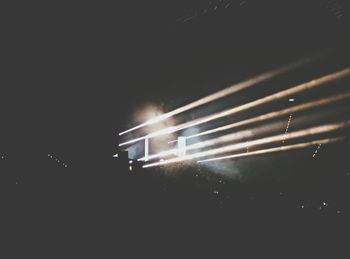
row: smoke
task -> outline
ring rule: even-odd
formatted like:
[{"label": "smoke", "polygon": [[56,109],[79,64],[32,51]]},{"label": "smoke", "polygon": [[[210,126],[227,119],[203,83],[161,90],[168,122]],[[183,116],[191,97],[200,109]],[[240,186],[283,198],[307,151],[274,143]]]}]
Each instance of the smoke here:
[{"label": "smoke", "polygon": [[204,163],[200,165],[211,173],[218,175],[223,178],[227,180],[241,180],[242,176],[241,171],[237,165],[236,161],[232,160],[224,160],[220,161],[212,161],[209,163]]},{"label": "smoke", "polygon": [[[138,138],[138,137],[150,134],[153,132],[157,131],[174,126],[175,122],[173,118],[169,118],[168,120],[161,121],[155,124],[150,125],[139,130],[128,134],[128,138]],[[150,139],[149,144],[149,148],[150,154],[154,153],[158,153],[164,150],[169,149],[168,141],[175,139],[177,136],[173,133],[162,135],[154,139]],[[141,110],[134,115],[134,121],[141,121],[150,120],[155,117],[159,116],[163,114],[162,105],[152,105],[148,104],[146,107]],[[142,140],[125,149],[129,152],[129,158],[133,159],[137,159],[143,157],[145,153],[145,140]]]}]

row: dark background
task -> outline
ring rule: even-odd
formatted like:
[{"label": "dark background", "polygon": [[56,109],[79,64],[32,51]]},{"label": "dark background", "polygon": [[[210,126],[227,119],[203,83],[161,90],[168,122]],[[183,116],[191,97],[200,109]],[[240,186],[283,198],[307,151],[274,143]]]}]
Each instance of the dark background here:
[{"label": "dark background", "polygon": [[[45,2],[4,4],[2,8],[3,16],[3,47],[1,101],[1,142],[0,151],[4,158],[0,162],[4,202],[10,209],[4,209],[4,225],[10,226],[11,241],[15,244],[13,251],[28,253],[38,251],[48,258],[57,254],[73,257],[71,250],[89,255],[92,249],[99,258],[105,253],[111,255],[124,251],[131,253],[141,246],[153,250],[165,250],[165,256],[186,248],[203,252],[205,245],[236,249],[236,239],[247,244],[260,244],[270,234],[278,241],[272,246],[280,248],[279,236],[283,234],[289,237],[303,238],[307,244],[327,228],[335,232],[331,235],[323,233],[327,237],[342,236],[349,214],[349,141],[329,147],[327,155],[321,153],[317,163],[302,152],[280,155],[280,159],[258,158],[241,163],[247,174],[253,174],[253,183],[242,181],[228,181],[205,171],[197,177],[198,167],[189,165],[177,170],[172,177],[165,177],[160,169],[130,174],[124,165],[110,158],[117,150],[118,132],[137,124],[132,117],[146,104],[152,103],[169,111],[230,84],[313,53],[331,51],[331,55],[320,63],[299,72],[291,81],[296,83],[349,65],[348,39],[349,5],[346,1],[257,1],[192,1],[153,1],[94,3],[89,2],[49,3]],[[279,179],[278,173],[284,173],[291,178]],[[50,153],[61,162],[49,158]]]}]

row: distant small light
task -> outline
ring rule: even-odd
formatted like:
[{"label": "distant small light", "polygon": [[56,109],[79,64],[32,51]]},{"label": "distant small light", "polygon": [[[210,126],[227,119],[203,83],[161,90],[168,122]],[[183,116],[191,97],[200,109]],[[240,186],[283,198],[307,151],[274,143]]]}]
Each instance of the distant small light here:
[{"label": "distant small light", "polygon": [[133,162],[133,160],[129,160],[129,164],[132,164]]},{"label": "distant small light", "polygon": [[294,98],[291,98],[287,101],[292,102],[296,101],[295,100]]},{"label": "distant small light", "polygon": [[129,166],[129,171],[132,171],[133,167],[132,169],[132,166]]},{"label": "distant small light", "polygon": [[217,195],[220,193],[216,190],[214,190],[213,193]]},{"label": "distant small light", "polygon": [[116,154],[112,157],[114,157],[118,158],[118,154]]}]

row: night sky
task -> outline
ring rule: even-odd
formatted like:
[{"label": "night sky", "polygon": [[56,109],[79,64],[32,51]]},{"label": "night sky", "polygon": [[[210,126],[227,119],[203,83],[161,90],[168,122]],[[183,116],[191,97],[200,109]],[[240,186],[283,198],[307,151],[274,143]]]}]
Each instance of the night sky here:
[{"label": "night sky", "polygon": [[[202,166],[193,161],[167,166],[129,170],[129,162],[111,157],[124,149],[118,147],[118,143],[143,135],[141,130],[125,137],[117,134],[145,121],[150,107],[156,111],[168,112],[233,84],[312,55],[320,55],[318,60],[241,93],[223,98],[175,117],[175,122],[186,122],[236,105],[240,105],[349,67],[349,3],[344,0],[279,1],[274,0],[183,0],[177,1],[131,1],[64,3],[13,3],[3,7],[3,25],[0,150],[1,184],[5,200],[3,210],[4,224],[10,228],[8,240],[15,245],[11,249],[13,258],[36,256],[76,258],[90,256],[94,258],[116,257],[123,252],[135,254],[140,246],[146,252],[159,251],[164,259],[180,251],[195,250],[195,258],[207,248],[226,248],[234,256],[239,241],[249,246],[262,245],[270,235],[274,247],[284,249],[282,244],[295,244],[294,249],[308,248],[317,253],[322,245],[312,246],[309,242],[323,235],[329,245],[337,238],[346,244],[349,240],[346,228],[350,214],[350,155],[349,128],[323,135],[327,137],[345,136],[345,140],[327,145],[316,145],[300,150],[226,160]],[[296,131],[308,127],[350,119],[349,97],[339,102],[304,113],[282,116],[272,134]],[[292,103],[288,98],[203,126],[202,131],[268,112],[348,91],[349,76],[320,89],[295,95]],[[135,143],[133,157],[138,159],[142,154]],[[185,135],[191,131],[182,130],[178,135]],[[295,240],[308,245],[299,247]],[[270,131],[263,131],[260,136],[267,136]],[[325,229],[333,231],[330,235],[324,233]],[[265,124],[256,124],[256,129]]]}]

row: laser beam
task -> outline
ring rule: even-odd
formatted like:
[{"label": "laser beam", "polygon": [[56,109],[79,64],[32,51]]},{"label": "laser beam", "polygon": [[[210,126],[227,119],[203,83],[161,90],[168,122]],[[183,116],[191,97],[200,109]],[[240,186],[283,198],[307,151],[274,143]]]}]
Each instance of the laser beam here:
[{"label": "laser beam", "polygon": [[[269,113],[261,115],[260,116],[241,121],[209,130],[204,132],[189,136],[186,138],[188,139],[218,132],[253,123],[263,121],[281,116],[287,114],[297,112],[311,108],[314,108],[321,105],[325,105],[333,102],[348,98],[350,97],[350,92],[346,92],[337,95],[306,103],[282,110]],[[186,148],[187,152],[189,150],[201,148],[220,143],[227,141],[237,140],[244,137],[250,137],[252,134],[251,130],[246,130],[237,132],[213,139],[204,141],[187,146]],[[153,160],[157,158],[170,156],[176,154],[176,148],[168,150],[155,154],[151,155],[147,158],[150,160]],[[140,161],[144,161],[146,157],[141,157],[143,158],[137,159]],[[284,132],[287,133],[287,131]]]},{"label": "laser beam", "polygon": [[299,67],[318,59],[321,55],[318,54],[311,57],[305,58],[298,61],[293,62],[284,66],[280,68],[269,71],[256,76],[252,78],[230,86],[224,89],[212,94],[197,100],[193,102],[178,108],[174,110],[151,119],[139,125],[119,133],[119,135],[122,135],[140,128],[154,124],[160,122],[169,118],[173,116],[197,107],[232,94],[247,88],[263,82],[288,72]]},{"label": "laser beam", "polygon": [[318,145],[318,146],[335,142],[345,139],[345,137],[340,137],[338,138],[331,138],[318,140],[302,143],[272,148],[264,149],[256,151],[242,153],[225,156],[213,158],[202,160],[196,161],[199,163],[209,162],[214,161],[222,160],[248,156],[255,155],[272,153],[285,151],[305,148],[311,146]]},{"label": "laser beam", "polygon": [[330,82],[344,77],[350,75],[350,67],[345,69],[341,70],[313,80],[279,92],[245,104],[235,107],[210,115],[185,123],[175,126],[163,129],[142,137],[138,138],[119,144],[119,146],[123,146],[129,144],[142,140],[146,138],[151,138],[163,135],[172,133],[183,129],[195,126],[202,124],[240,112],[264,104],[286,97],[293,94],[312,89],[319,86]]},{"label": "laser beam", "polygon": [[280,141],[284,140],[294,139],[307,136],[311,136],[333,131],[349,127],[350,125],[350,120],[346,121],[323,125],[297,131],[285,134],[282,134],[264,138],[245,142],[236,144],[229,145],[222,147],[201,152],[184,156],[185,157],[169,159],[164,161],[147,164],[143,166],[144,168],[156,166],[185,161],[188,160],[195,159],[203,157],[208,156],[229,152],[245,148],[251,146],[255,146],[274,143]]},{"label": "laser beam", "polygon": [[346,92],[341,94],[306,103],[295,106],[278,111],[272,112],[255,117],[219,127],[202,132],[192,135],[185,137],[189,139],[210,134],[219,132],[238,127],[247,125],[252,123],[264,121],[269,119],[276,118],[280,116],[293,113],[323,105],[324,105],[350,97],[350,92]]}]

